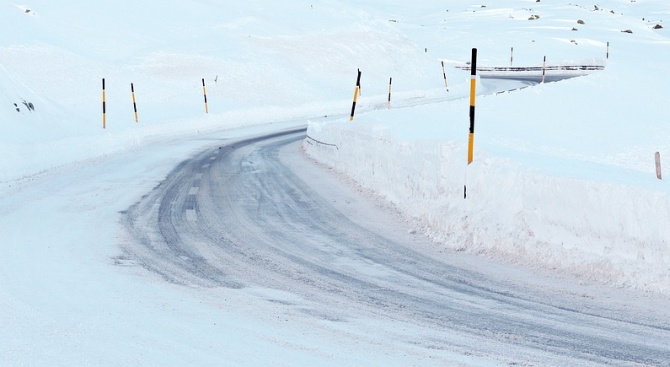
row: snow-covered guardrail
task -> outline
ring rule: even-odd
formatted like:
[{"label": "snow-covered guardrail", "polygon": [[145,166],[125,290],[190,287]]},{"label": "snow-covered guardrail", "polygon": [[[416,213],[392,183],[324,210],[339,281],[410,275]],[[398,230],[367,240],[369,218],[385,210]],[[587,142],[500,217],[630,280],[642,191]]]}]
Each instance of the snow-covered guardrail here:
[{"label": "snow-covered guardrail", "polygon": [[[477,67],[477,74],[482,78],[492,78],[507,79],[528,80],[541,81],[544,73],[545,81],[554,81],[587,75],[596,71],[601,71],[605,69],[605,64],[590,64],[579,65],[567,64],[565,65],[529,66],[514,66],[492,67]],[[457,66],[456,68],[466,71],[470,70],[470,66]]]}]

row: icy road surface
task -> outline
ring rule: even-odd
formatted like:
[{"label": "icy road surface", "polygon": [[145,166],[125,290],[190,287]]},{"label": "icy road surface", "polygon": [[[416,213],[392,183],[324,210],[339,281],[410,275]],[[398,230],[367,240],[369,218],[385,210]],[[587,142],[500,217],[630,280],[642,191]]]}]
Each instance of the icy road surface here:
[{"label": "icy road surface", "polygon": [[304,316],[332,323],[369,322],[380,324],[379,335],[395,334],[399,343],[416,344],[429,356],[432,350],[446,350],[467,355],[491,357],[499,361],[512,360],[549,365],[643,365],[660,366],[670,364],[670,321],[633,300],[618,299],[609,303],[601,294],[585,294],[529,280],[534,274],[512,276],[497,267],[494,271],[481,264],[470,269],[462,255],[438,252],[426,239],[407,230],[409,225],[347,185],[328,179],[328,171],[306,160],[299,152],[305,130],[294,129],[276,133],[223,140],[180,164],[155,189],[128,210],[124,221],[133,239],[124,246],[127,258],[172,283],[200,288],[253,289],[263,294],[269,301],[299,310]]}]

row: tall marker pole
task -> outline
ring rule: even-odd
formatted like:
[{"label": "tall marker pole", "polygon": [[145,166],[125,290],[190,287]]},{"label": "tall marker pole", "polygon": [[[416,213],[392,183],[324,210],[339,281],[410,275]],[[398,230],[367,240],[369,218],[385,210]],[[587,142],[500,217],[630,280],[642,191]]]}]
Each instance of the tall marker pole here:
[{"label": "tall marker pole", "polygon": [[[477,48],[472,48],[471,67],[470,95],[469,119],[470,119],[469,133],[467,164],[472,163],[474,154],[473,152],[474,148],[475,113],[476,80]],[[467,183],[464,186],[464,198],[467,198]],[[467,175],[467,168],[466,173]]]},{"label": "tall marker pole", "polygon": [[102,78],[102,113],[103,111],[102,124],[104,130],[106,127],[106,101],[105,82],[105,78]]},{"label": "tall marker pole", "polygon": [[131,91],[133,107],[134,111],[134,115],[136,123],[138,123],[138,116],[136,104],[135,93],[134,89],[134,85],[135,84],[131,83]]},{"label": "tall marker pole", "polygon": [[510,65],[510,67],[513,66],[513,55],[514,49],[515,48],[511,47]]},{"label": "tall marker pole", "polygon": [[610,47],[610,43],[608,40],[607,45],[606,58],[608,61],[609,57],[609,51]]},{"label": "tall marker pole", "polygon": [[388,98],[388,109],[392,108],[391,107],[391,99],[392,83],[392,79],[391,77],[389,81]]},{"label": "tall marker pole", "polygon": [[473,47],[472,52],[471,70],[470,91],[470,103],[469,116],[470,122],[469,133],[468,156],[468,164],[470,164],[473,160],[474,135],[475,125],[475,106],[476,84],[476,73],[477,53],[477,49]]},{"label": "tall marker pole", "polygon": [[202,77],[203,94],[204,98],[205,108],[206,113],[208,113],[208,106],[206,90],[205,83],[205,79],[203,78]]},{"label": "tall marker pole", "polygon": [[660,152],[656,152],[655,155],[655,160],[656,174],[658,179],[661,180],[662,180],[661,160],[660,156]]},{"label": "tall marker pole", "polygon": [[445,61],[441,61],[441,64],[443,73],[444,83],[445,81],[445,86],[447,89],[448,91],[448,83],[445,69],[444,62]]},{"label": "tall marker pole", "polygon": [[546,56],[544,56],[543,66],[542,73],[542,83],[545,83],[546,67]]}]

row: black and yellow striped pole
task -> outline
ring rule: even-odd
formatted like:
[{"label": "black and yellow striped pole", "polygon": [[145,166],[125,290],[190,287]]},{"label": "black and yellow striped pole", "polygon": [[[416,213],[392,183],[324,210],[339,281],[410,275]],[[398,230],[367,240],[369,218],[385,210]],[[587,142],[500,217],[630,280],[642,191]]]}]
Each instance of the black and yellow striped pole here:
[{"label": "black and yellow striped pole", "polygon": [[448,91],[448,82],[445,69],[444,62],[445,61],[441,61],[442,70],[443,72],[443,76],[445,84],[445,86],[447,89]]},{"label": "black and yellow striped pole", "polygon": [[203,96],[204,96],[205,110],[207,114],[208,112],[208,107],[207,96],[206,91],[205,80],[206,79],[202,78]]},{"label": "black and yellow striped pole", "polygon": [[106,127],[106,102],[105,83],[105,78],[102,78],[102,113],[103,111],[102,124],[104,130]]},{"label": "black and yellow striped pole", "polygon": [[350,116],[350,121],[353,121],[354,117],[357,100],[357,98],[359,94],[360,88],[357,86],[356,86],[354,95],[353,100]]},{"label": "black and yellow striped pole", "polygon": [[476,73],[477,53],[477,49],[473,47],[472,52],[471,69],[470,92],[470,100],[469,117],[470,121],[469,132],[468,155],[467,161],[469,165],[473,160],[474,152],[473,154],[474,142],[475,118],[475,107],[476,85]]},{"label": "black and yellow striped pole", "polygon": [[391,107],[391,101],[392,83],[392,79],[391,77],[389,81],[388,98],[388,109],[392,108]]},{"label": "black and yellow striped pole", "polygon": [[[473,151],[474,149],[474,141],[475,119],[475,107],[476,85],[476,73],[477,53],[477,49],[473,47],[472,51],[471,70],[470,93],[470,101],[469,114],[470,124],[469,128],[468,151],[467,164],[472,163],[474,155]],[[467,198],[467,182],[464,186],[464,198]],[[467,168],[466,170],[466,180],[467,178]]]},{"label": "black and yellow striped pole", "polygon": [[355,91],[353,99],[352,107],[350,115],[350,121],[353,121],[354,117],[356,104],[357,102],[357,98],[360,94],[360,85],[361,73],[360,69],[358,69],[357,74],[357,78]]},{"label": "black and yellow striped pole", "polygon": [[138,123],[138,115],[137,111],[135,93],[134,89],[134,85],[135,84],[131,83],[131,92],[133,107],[134,111],[134,115],[136,123]]}]

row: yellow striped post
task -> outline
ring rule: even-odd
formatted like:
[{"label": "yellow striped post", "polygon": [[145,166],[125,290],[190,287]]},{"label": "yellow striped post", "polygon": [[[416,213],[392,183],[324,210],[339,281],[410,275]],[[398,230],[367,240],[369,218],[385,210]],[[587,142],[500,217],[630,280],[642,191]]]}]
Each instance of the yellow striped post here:
[{"label": "yellow striped post", "polygon": [[445,69],[444,62],[445,61],[441,61],[442,70],[443,72],[443,76],[445,84],[445,86],[447,89],[448,91],[448,82]]},{"label": "yellow striped post", "polygon": [[470,91],[470,108],[469,113],[470,123],[469,132],[468,155],[468,159],[467,161],[469,165],[473,160],[474,137],[475,123],[475,106],[476,84],[476,73],[477,53],[477,49],[473,47],[472,52],[471,70]]},{"label": "yellow striped post", "polygon": [[391,107],[391,101],[392,83],[392,78],[390,78],[389,82],[388,99],[388,109],[392,108]]},{"label": "yellow striped post", "polygon": [[357,102],[357,98],[360,92],[360,88],[357,86],[356,86],[354,95],[353,100],[353,102],[350,117],[350,121],[353,121],[354,117],[356,104]]},{"label": "yellow striped post", "polygon": [[206,92],[205,79],[203,78],[202,77],[203,94],[204,98],[205,108],[206,113],[208,113],[208,107],[207,96]]},{"label": "yellow striped post", "polygon": [[[474,141],[475,119],[475,107],[476,85],[476,75],[477,53],[477,48],[472,48],[471,70],[470,93],[470,103],[469,112],[470,124],[469,128],[468,151],[467,164],[472,163],[474,155],[473,151],[474,149]],[[464,199],[468,198],[467,197],[467,167],[466,170],[466,182],[464,185]]]},{"label": "yellow striped post", "polygon": [[138,123],[138,115],[137,111],[135,93],[134,89],[134,85],[135,84],[131,83],[131,91],[133,107],[134,111],[134,115],[136,123]]},{"label": "yellow striped post", "polygon": [[105,78],[102,78],[102,109],[103,113],[102,122],[103,129],[107,128],[106,127],[106,101],[105,82]]}]

